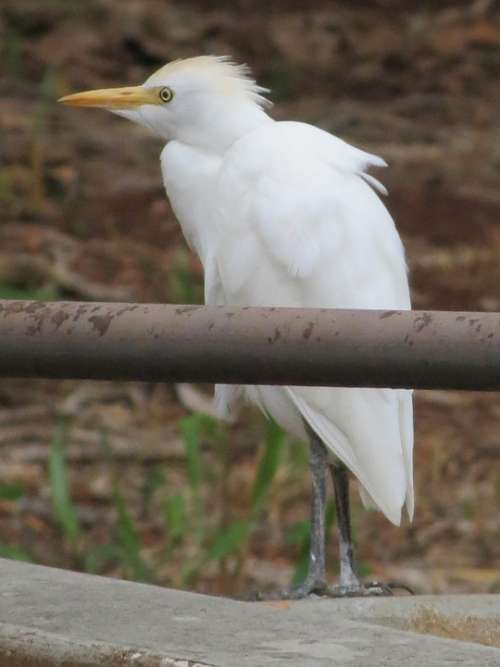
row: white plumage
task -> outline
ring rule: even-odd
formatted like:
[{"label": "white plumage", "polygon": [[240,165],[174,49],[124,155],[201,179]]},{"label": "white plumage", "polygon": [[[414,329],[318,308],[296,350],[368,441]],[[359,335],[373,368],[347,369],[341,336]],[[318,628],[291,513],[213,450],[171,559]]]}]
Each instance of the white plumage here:
[{"label": "white plumage", "polygon": [[[167,64],[139,87],[93,91],[65,97],[64,102],[78,106],[102,106],[146,126],[168,141],[160,157],[166,191],[186,238],[205,266],[205,303],[251,306],[405,309],[411,308],[403,247],[392,220],[378,195],[386,190],[367,170],[385,166],[383,159],[356,148],[320,129],[300,122],[274,122],[265,111],[267,102],[246,68],[232,64],[228,59],[205,56]],[[333,460],[343,462],[360,481],[364,501],[376,505],[395,525],[400,523],[402,506],[413,516],[412,454],[413,450],[412,392],[402,390],[256,386],[240,388],[221,385],[216,387],[216,404],[221,416],[226,415],[242,392],[293,435],[307,439],[304,420],[326,446]],[[348,563],[345,590],[360,590]],[[350,545],[349,529],[343,543]]]},{"label": "white plumage", "polygon": [[[172,205],[190,245],[196,250],[205,268],[205,301],[209,304],[304,307],[409,309],[410,301],[403,248],[390,215],[371,186],[383,189],[375,179],[367,179],[365,168],[385,165],[382,159],[362,151],[313,126],[295,122],[265,122],[233,143],[220,157],[174,141],[166,145],[161,157],[165,186]],[[305,440],[306,436],[301,417],[305,417],[334,455],[344,462],[360,481],[368,498],[395,524],[400,524],[401,508],[405,502],[411,519],[413,512],[412,453],[413,449],[412,393],[404,390],[368,389],[246,387],[244,393],[289,432]],[[235,387],[216,386],[217,406],[221,417],[225,416],[237,391]]]}]

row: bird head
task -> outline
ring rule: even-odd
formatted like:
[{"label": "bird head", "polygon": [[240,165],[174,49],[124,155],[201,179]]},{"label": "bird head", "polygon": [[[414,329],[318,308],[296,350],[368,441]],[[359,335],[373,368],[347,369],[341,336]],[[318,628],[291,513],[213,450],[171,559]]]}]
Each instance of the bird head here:
[{"label": "bird head", "polygon": [[113,88],[81,92],[63,97],[58,101],[69,106],[103,108],[146,127],[167,140],[179,140],[189,144],[213,147],[231,143],[247,126],[249,130],[262,116],[267,117],[262,108],[269,102],[261,95],[267,90],[256,84],[246,66],[234,64],[228,57],[201,56],[168,63],[153,74],[140,86]]}]

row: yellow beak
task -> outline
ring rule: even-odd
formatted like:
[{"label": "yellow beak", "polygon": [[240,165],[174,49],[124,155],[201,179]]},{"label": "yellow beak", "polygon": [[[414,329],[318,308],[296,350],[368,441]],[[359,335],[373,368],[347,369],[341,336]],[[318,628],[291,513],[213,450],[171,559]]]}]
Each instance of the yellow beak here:
[{"label": "yellow beak", "polygon": [[82,107],[93,107],[109,109],[133,109],[145,104],[156,105],[161,103],[157,88],[148,88],[140,86],[126,87],[95,90],[77,93],[62,97],[57,101],[69,106]]}]

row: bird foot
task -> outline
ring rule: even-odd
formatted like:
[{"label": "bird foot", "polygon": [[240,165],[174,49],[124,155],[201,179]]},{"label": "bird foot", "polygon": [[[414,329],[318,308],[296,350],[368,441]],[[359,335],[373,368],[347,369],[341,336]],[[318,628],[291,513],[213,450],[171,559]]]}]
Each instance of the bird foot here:
[{"label": "bird foot", "polygon": [[328,588],[327,596],[336,598],[349,597],[376,597],[393,596],[395,591],[399,589],[404,590],[413,595],[414,591],[406,585],[400,582],[382,582],[374,581],[372,582],[360,583],[360,582],[349,585],[333,585]]},{"label": "bird foot", "polygon": [[255,599],[259,601],[294,600],[313,598],[337,598],[360,597],[382,597],[393,596],[396,590],[404,590],[413,596],[414,592],[410,587],[403,583],[399,582],[389,582],[385,583],[376,581],[363,583],[359,582],[354,582],[350,584],[336,584],[328,586],[326,582],[310,579],[306,579],[301,585],[279,591],[275,591],[270,593],[258,593]]},{"label": "bird foot", "polygon": [[328,587],[325,581],[313,579],[306,579],[303,583],[298,586],[283,590],[280,592],[281,599],[298,600],[313,597],[322,597],[328,595]]},{"label": "bird foot", "polygon": [[317,580],[312,578],[308,578],[300,585],[284,589],[264,593],[260,592],[256,594],[256,600],[261,601],[296,600],[309,598],[324,597],[328,595],[328,587],[325,581]]},{"label": "bird foot", "polygon": [[336,584],[329,587],[327,596],[336,598],[355,597],[368,597],[389,596],[393,595],[393,591],[385,584],[378,582],[369,582],[365,583],[359,583],[348,585]]}]

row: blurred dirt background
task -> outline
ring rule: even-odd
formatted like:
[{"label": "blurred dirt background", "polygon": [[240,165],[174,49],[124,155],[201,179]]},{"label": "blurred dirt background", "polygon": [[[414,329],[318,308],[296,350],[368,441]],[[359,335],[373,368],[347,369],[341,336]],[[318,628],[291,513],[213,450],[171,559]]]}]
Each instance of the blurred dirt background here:
[{"label": "blurred dirt background", "polygon": [[[500,310],[500,3],[493,1],[368,0],[356,2],[235,1],[87,0],[1,0],[0,13],[0,297],[189,302],[201,298],[201,272],[197,261],[187,252],[163,192],[158,159],[161,144],[144,130],[103,112],[65,109],[56,104],[57,97],[76,90],[138,83],[167,60],[205,53],[228,54],[252,66],[259,82],[272,88],[273,117],[309,121],[385,158],[391,166],[380,176],[391,192],[387,201],[407,246],[415,308]],[[237,596],[289,582],[304,546],[303,521],[307,519],[308,483],[305,452],[294,443],[286,441],[264,505],[244,540],[234,527],[247,513],[257,467],[269,440],[262,417],[247,407],[235,424],[213,434],[213,426],[179,433],[178,422],[193,410],[207,409],[206,394],[184,387],[2,380],[0,391],[0,553],[7,556]],[[500,590],[500,538],[500,403],[497,395],[451,392],[417,393],[416,473],[417,507],[415,522],[398,530],[378,514],[362,511],[355,497],[355,528],[362,571],[381,578],[402,579],[422,592],[483,592]],[[188,486],[199,488],[199,512],[222,537],[215,544],[192,538],[183,493]],[[205,467],[197,481],[186,467],[186,447],[192,435]]]}]

